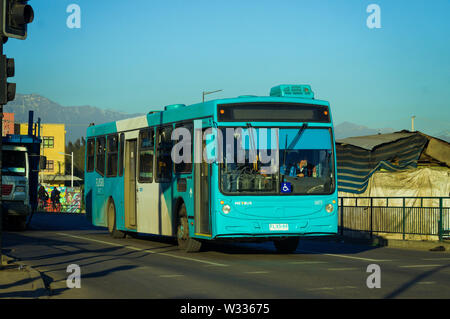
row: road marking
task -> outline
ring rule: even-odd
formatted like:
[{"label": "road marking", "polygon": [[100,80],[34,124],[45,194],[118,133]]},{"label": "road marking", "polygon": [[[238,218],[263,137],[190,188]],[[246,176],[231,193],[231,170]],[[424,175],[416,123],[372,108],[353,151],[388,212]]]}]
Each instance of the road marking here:
[{"label": "road marking", "polygon": [[179,274],[173,274],[171,275],[161,275],[158,277],[167,278],[173,278],[178,277],[182,277],[185,275]]},{"label": "road marking", "polygon": [[403,266],[398,266],[401,268],[421,268],[436,267],[443,266],[441,265],[405,265]]},{"label": "road marking", "polygon": [[267,271],[255,271],[251,272],[243,272],[246,274],[266,274],[270,272]]},{"label": "road marking", "polygon": [[416,284],[427,285],[431,285],[437,283],[435,282],[419,282]]},{"label": "road marking", "polygon": [[334,288],[328,287],[325,287],[321,288],[315,288],[307,289],[311,291],[315,291],[318,290],[316,291],[323,290],[334,290]]},{"label": "road marking", "polygon": [[319,261],[297,261],[295,262],[289,262],[289,264],[320,264],[327,263],[329,262]]},{"label": "road marking", "polygon": [[323,255],[337,257],[351,259],[366,261],[373,262],[384,262],[393,261],[391,260],[381,260],[366,258],[351,256],[344,255],[330,254],[322,254],[318,252],[308,251],[304,250],[300,250],[298,251],[310,253]]},{"label": "road marking", "polygon": [[75,238],[88,241],[100,243],[113,246],[120,247],[132,250],[146,252],[148,253],[162,255],[174,258],[192,261],[206,264],[216,266],[220,266],[225,267],[229,265],[227,265],[213,262],[205,260],[187,257],[175,255],[167,253],[160,252],[149,249],[141,248],[125,245],[94,239],[85,237],[72,235],[64,233],[55,233],[59,235]]},{"label": "road marking", "polygon": [[309,289],[307,290],[314,291],[327,290],[344,289],[356,289],[356,287],[352,286],[344,286],[342,287],[330,287],[314,288]]},{"label": "road marking", "polygon": [[450,260],[450,258],[424,258],[421,260],[430,261],[443,261]]},{"label": "road marking", "polygon": [[346,271],[353,270],[357,270],[358,268],[353,267],[350,267],[346,268],[328,268],[329,271]]}]

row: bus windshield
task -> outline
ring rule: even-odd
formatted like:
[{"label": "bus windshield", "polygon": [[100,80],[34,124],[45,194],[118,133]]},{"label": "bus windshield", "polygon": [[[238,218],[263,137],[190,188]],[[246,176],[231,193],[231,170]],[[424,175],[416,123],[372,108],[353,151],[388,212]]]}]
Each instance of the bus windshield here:
[{"label": "bus windshield", "polygon": [[250,127],[244,128],[221,128],[223,143],[223,159],[220,166],[221,186],[221,191],[226,194],[270,194],[274,195],[303,194],[331,194],[334,190],[333,165],[333,152],[330,128],[310,128],[306,126],[295,128],[254,128]]},{"label": "bus windshield", "polygon": [[26,153],[22,151],[6,150],[2,150],[2,175],[15,175],[26,176]]}]

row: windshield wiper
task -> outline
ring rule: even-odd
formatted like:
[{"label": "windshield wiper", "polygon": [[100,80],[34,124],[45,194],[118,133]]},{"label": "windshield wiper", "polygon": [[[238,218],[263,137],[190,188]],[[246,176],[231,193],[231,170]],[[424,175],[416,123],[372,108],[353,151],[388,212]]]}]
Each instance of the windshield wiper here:
[{"label": "windshield wiper", "polygon": [[[258,156],[255,143],[255,138],[253,134],[253,128],[251,124],[252,123],[246,123],[247,131],[249,132],[250,146],[251,149],[250,149],[255,155],[256,164],[254,161],[253,165],[255,169],[255,164],[257,165],[258,160]],[[249,153],[249,162],[250,160],[250,151]]]},{"label": "windshield wiper", "polygon": [[303,123],[302,127],[299,130],[295,136],[293,140],[289,145],[288,149],[293,149],[300,139],[303,133],[308,126],[308,124],[307,123]]},{"label": "windshield wiper", "polygon": [[[286,168],[286,163],[287,149],[293,149],[300,139],[303,133],[308,126],[308,124],[307,123],[303,123],[302,127],[299,130],[290,144],[287,147],[287,142],[288,136],[286,133],[285,145],[283,159],[283,166],[285,170]],[[285,177],[288,173],[285,171],[282,175],[281,181],[283,182],[285,181]],[[278,173],[281,175],[281,172]]]}]

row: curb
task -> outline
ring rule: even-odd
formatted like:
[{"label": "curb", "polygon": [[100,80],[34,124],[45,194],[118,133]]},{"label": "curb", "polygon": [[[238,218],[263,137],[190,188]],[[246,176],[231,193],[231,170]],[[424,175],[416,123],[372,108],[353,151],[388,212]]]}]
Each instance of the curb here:
[{"label": "curb", "polygon": [[45,299],[49,298],[49,294],[44,282],[43,278],[41,276],[40,272],[34,269],[30,266],[23,263],[14,258],[3,253],[2,255],[5,262],[4,267],[13,268],[18,268],[25,269],[27,274],[31,281],[32,292],[33,298],[40,299]]},{"label": "curb", "polygon": [[341,236],[333,236],[327,238],[321,237],[303,238],[304,240],[325,241],[331,242],[351,244],[368,246],[377,247],[381,247],[401,249],[415,250],[420,251],[435,251],[443,253],[450,253],[450,241],[445,241],[441,242],[437,241],[429,241],[407,240],[389,239],[382,237],[376,237],[375,235],[373,239],[357,238]]},{"label": "curb", "polygon": [[393,248],[408,249],[418,250],[437,251],[441,252],[450,253],[450,243],[445,242],[433,241],[413,241],[391,240],[387,240],[387,247]]},{"label": "curb", "polygon": [[40,273],[36,270],[29,266],[25,266],[28,272],[29,276],[32,281],[32,286],[34,290],[34,294],[37,296],[35,298],[41,299],[45,299],[49,298],[49,295],[46,287]]}]

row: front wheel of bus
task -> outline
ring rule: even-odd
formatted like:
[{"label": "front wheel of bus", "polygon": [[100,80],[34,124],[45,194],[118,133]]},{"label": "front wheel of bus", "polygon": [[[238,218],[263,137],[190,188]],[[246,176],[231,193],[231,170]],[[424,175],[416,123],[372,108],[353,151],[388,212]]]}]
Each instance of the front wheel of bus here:
[{"label": "front wheel of bus", "polygon": [[180,209],[178,214],[177,235],[178,246],[181,250],[185,250],[187,252],[196,252],[200,251],[202,243],[199,241],[190,237],[189,232],[189,227],[186,210],[184,203]]},{"label": "front wheel of bus", "polygon": [[299,237],[290,237],[286,238],[277,240],[274,240],[274,245],[278,253],[291,253],[295,252],[298,246],[299,242]]},{"label": "front wheel of bus", "polygon": [[116,214],[114,202],[112,200],[108,202],[107,214],[108,228],[109,232],[113,238],[124,238],[126,234],[124,232],[117,230],[116,221]]}]

